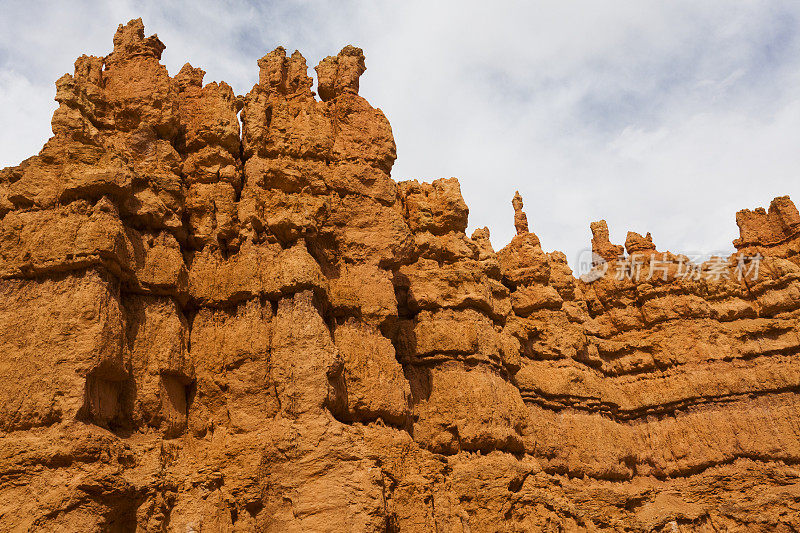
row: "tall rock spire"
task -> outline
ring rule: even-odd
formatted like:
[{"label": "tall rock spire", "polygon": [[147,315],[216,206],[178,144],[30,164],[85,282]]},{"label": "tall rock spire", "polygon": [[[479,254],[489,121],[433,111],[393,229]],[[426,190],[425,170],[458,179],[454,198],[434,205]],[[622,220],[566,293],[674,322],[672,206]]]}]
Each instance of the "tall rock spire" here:
[{"label": "tall rock spire", "polygon": [[526,213],[522,210],[523,206],[523,200],[518,190],[516,191],[512,203],[515,212],[514,215],[514,222],[517,235],[521,235],[529,233],[529,228]]}]

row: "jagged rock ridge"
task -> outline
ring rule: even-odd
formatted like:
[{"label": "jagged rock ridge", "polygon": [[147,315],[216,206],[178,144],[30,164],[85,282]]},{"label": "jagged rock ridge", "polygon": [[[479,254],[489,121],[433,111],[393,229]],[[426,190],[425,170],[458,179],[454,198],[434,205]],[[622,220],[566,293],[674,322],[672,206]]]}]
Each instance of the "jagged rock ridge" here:
[{"label": "jagged rock ridge", "polygon": [[391,128],[383,113],[357,94],[365,64],[361,49],[350,46],[317,65],[319,100],[302,55],[279,48],[259,60],[259,82],[243,97],[224,83],[203,84],[203,71],[188,64],[173,78],[159,61],[164,45],[135,19],[117,30],[110,56],[78,58],[74,73],[58,79],[52,137],[39,154],[0,175],[0,531],[792,531],[800,529],[800,365],[800,215],[788,197],[776,198],[769,208],[737,213],[739,255],[687,269],[686,257],[656,251],[652,237],[629,233],[624,247],[610,243],[605,221],[591,223],[594,275],[576,280],[561,252],[546,253],[529,226],[519,194],[513,200],[516,237],[495,254],[486,228],[466,236],[468,210],[456,179],[395,183],[389,175],[396,155]]}]

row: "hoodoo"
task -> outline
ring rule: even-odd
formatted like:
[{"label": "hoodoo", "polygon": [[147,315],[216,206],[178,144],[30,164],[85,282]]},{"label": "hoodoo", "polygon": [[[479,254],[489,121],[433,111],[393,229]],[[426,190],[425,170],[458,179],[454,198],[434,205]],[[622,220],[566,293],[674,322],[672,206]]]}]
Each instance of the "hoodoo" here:
[{"label": "hoodoo", "polygon": [[510,245],[495,253],[484,228],[466,236],[468,210],[456,179],[396,182],[389,176],[397,153],[389,121],[357,93],[366,65],[362,50],[351,45],[317,65],[317,98],[304,56],[279,48],[258,60],[259,82],[243,97],[224,82],[203,84],[204,71],[187,64],[173,78],[159,61],[164,46],[156,36],[146,37],[141,19],[118,28],[108,57],[78,57],[74,72],[58,79],[52,137],[38,154],[0,173],[0,531],[398,531],[800,531],[800,215],[789,197],[776,198],[768,209],[738,212],[737,254],[692,266],[685,257],[658,250],[650,235],[629,234],[624,247],[611,243],[605,221],[590,224],[597,276],[576,280],[562,252],[546,252],[528,224],[521,197],[515,196],[507,219],[518,230]]}]

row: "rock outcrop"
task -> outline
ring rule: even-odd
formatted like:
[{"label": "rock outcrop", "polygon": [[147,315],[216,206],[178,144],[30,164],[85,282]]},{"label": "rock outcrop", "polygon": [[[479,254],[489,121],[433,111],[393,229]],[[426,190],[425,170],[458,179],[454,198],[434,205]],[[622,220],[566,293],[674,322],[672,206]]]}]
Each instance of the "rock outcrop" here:
[{"label": "rock outcrop", "polygon": [[203,84],[204,71],[187,64],[172,78],[159,60],[165,46],[136,20],[118,28],[108,57],[79,57],[73,73],[58,79],[52,137],[38,155],[0,173],[0,531],[798,531],[800,521],[800,215],[788,197],[776,198],[768,210],[739,211],[738,254],[696,265],[683,256],[658,251],[650,234],[629,233],[624,246],[611,243],[605,221],[591,223],[594,275],[576,280],[562,252],[546,252],[529,226],[520,195],[513,199],[515,238],[496,253],[485,228],[466,236],[468,210],[456,179],[396,182],[389,176],[397,152],[387,117],[357,93],[366,62],[361,50],[350,45],[317,65],[317,100],[304,56],[279,48],[259,60],[259,83],[240,97],[225,82]]}]

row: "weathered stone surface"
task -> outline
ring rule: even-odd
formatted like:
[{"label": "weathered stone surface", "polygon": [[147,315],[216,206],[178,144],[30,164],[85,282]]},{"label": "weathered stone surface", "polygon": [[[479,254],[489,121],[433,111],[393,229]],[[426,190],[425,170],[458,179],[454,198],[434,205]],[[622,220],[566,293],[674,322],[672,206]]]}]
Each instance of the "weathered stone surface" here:
[{"label": "weathered stone surface", "polygon": [[479,366],[474,368],[465,367],[455,363],[446,363],[432,368],[413,367],[408,371],[416,404],[414,408],[418,419],[414,426],[414,438],[421,445],[437,453],[451,454],[463,450],[488,452],[497,449],[512,452],[522,451],[522,434],[526,424],[525,407],[518,389],[495,373]]},{"label": "weathered stone surface", "polygon": [[403,426],[410,412],[410,387],[403,374],[402,366],[398,362],[395,356],[395,350],[390,340],[384,337],[377,331],[367,326],[350,321],[336,328],[334,339],[344,366],[343,379],[345,408],[341,414],[346,420],[369,421],[381,419],[388,423]]},{"label": "weathered stone surface", "polygon": [[405,216],[412,231],[429,231],[435,234],[451,231],[465,232],[467,225],[468,209],[462,198],[458,182],[455,178],[435,180],[431,183],[420,183],[416,180],[399,183],[399,192],[405,212]]},{"label": "weathered stone surface", "polygon": [[321,100],[327,101],[346,92],[358,94],[359,86],[359,79],[366,69],[363,51],[359,48],[349,45],[340,51],[337,56],[329,56],[322,60],[315,69],[318,77],[318,88]]},{"label": "weathered stone surface", "polygon": [[120,397],[124,382],[128,376],[123,357],[124,335],[124,321],[119,299],[119,284],[106,274],[90,270],[79,273],[35,280],[3,280],[0,284],[1,311],[0,336],[2,343],[2,373],[4,380],[0,429],[10,431],[49,425],[81,418],[95,420],[101,425],[124,424],[123,402]]},{"label": "weathered stone surface", "polygon": [[595,253],[597,257],[593,257],[595,265],[601,259],[607,262],[614,261],[624,254],[624,247],[620,245],[615,245],[610,242],[608,225],[605,220],[590,223],[590,227],[592,234],[592,238],[591,242],[593,255]]},{"label": "weathered stone surface", "polygon": [[474,308],[489,314],[497,320],[502,320],[509,312],[511,307],[507,289],[499,280],[493,279],[483,272],[478,262],[467,260],[448,265],[440,265],[434,260],[421,259],[414,264],[401,267],[395,275],[395,283],[398,288],[406,291],[408,308],[414,312],[425,309],[448,308]]},{"label": "weathered stone surface", "polygon": [[396,319],[398,314],[397,301],[390,273],[371,264],[364,265],[347,265],[343,267],[338,278],[330,279],[330,302],[335,316],[357,316],[362,322],[381,325],[389,320]]},{"label": "weathered stone surface", "polygon": [[189,415],[190,429],[194,434],[203,435],[218,428],[226,428],[234,432],[257,431],[278,411],[278,402],[274,383],[270,374],[270,356],[274,318],[271,304],[258,297],[224,309],[201,308],[194,318],[191,330],[191,354],[195,362],[196,374],[193,390],[187,391],[191,397],[192,408]]},{"label": "weathered stone surface", "polygon": [[311,291],[303,291],[280,301],[274,322],[270,361],[271,377],[275,382],[276,395],[283,415],[292,418],[319,413],[324,407],[337,406],[343,401],[341,393],[334,385],[342,373],[343,361],[335,347],[329,331],[321,316]]},{"label": "weathered stone surface", "polygon": [[290,248],[283,249],[277,244],[270,245],[245,243],[234,255],[224,257],[220,251],[208,247],[194,256],[189,272],[189,294],[194,300],[207,305],[218,306],[252,298],[258,296],[266,296],[274,300],[301,290],[312,289],[323,293],[327,286],[327,281],[322,274],[318,264],[307,250],[304,243],[299,242]]},{"label": "weathered stone surface", "polygon": [[133,424],[143,426],[148,426],[160,429],[167,438],[180,436],[187,430],[188,392],[187,388],[195,379],[195,369],[189,350],[189,328],[181,309],[170,298],[138,295],[130,295],[124,300],[126,320],[126,345],[133,388]]},{"label": "weathered stone surface", "polygon": [[746,209],[739,211],[736,215],[736,221],[741,233],[740,238],[736,239],[733,244],[738,250],[751,253],[759,252],[763,255],[786,258],[798,263],[797,257],[800,253],[800,216],[798,210],[788,196],[773,198],[768,211],[763,208],[758,208],[752,211]]},{"label": "weathered stone surface", "polygon": [[495,253],[486,227],[466,236],[468,210],[456,178],[395,183],[390,174],[397,150],[385,115],[357,94],[366,63],[362,50],[349,45],[317,65],[317,100],[304,56],[278,48],[258,60],[259,81],[244,97],[187,64],[172,78],[159,60],[165,46],[136,20],[118,28],[108,57],[79,57],[74,72],[58,79],[52,137],[39,154],[0,172],[0,531],[800,531],[800,220],[789,197],[735,215],[742,235],[734,243],[740,254],[692,265],[686,257],[657,250],[651,236],[630,232],[623,246],[611,243],[605,221],[590,223],[593,271],[576,280],[563,253],[544,251],[517,192],[512,201],[515,237]]}]

